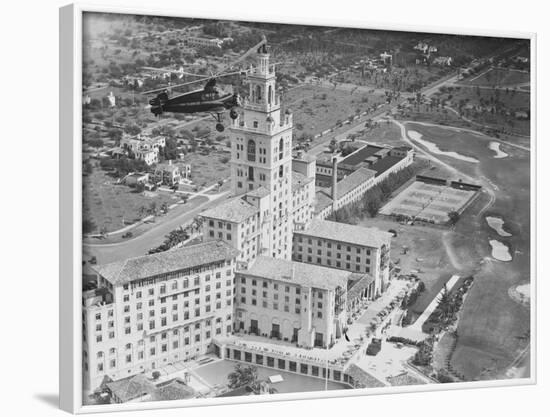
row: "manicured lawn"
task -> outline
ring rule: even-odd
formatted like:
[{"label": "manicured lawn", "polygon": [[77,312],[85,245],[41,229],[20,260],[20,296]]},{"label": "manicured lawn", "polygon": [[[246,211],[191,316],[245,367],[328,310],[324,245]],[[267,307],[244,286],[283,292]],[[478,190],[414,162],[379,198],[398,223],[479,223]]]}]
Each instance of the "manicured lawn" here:
[{"label": "manicured lawn", "polygon": [[[314,135],[335,126],[338,120],[343,121],[356,114],[356,110],[364,111],[369,108],[374,104],[382,103],[384,100],[382,96],[363,93],[364,92],[351,94],[349,91],[334,90],[317,86],[307,85],[292,90],[286,93],[282,99],[283,108],[289,108],[293,111],[294,133],[298,137],[305,133]],[[367,98],[367,102],[362,101]]]},{"label": "manicured lawn", "polygon": [[[455,369],[470,379],[498,378],[528,341],[521,337],[529,331],[529,309],[513,301],[508,295],[508,288],[521,282],[530,280],[530,269],[529,162],[529,153],[506,145],[500,147],[510,156],[500,159],[494,159],[494,152],[487,148],[491,138],[411,124],[407,126],[422,133],[426,139],[436,143],[440,148],[474,156],[480,161],[472,170],[471,164],[445,157],[440,158],[446,162],[479,179],[485,178],[499,188],[494,189],[496,201],[482,216],[477,215],[484,204],[475,203],[464,214],[449,238],[458,262],[466,266],[460,271],[462,275],[468,273],[475,275],[474,284],[468,293],[461,313],[458,328],[459,337],[457,348],[451,362]],[[513,258],[511,262],[500,262],[492,259],[488,239],[498,239],[510,247]],[[513,235],[506,238],[500,237],[485,222],[486,215],[499,215]],[[483,187],[489,186],[486,180]]]}]

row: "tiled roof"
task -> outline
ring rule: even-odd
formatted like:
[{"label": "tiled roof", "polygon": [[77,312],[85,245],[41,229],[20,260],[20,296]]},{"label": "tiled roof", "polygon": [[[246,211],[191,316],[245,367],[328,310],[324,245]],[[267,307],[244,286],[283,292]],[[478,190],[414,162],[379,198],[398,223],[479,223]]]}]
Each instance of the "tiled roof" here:
[{"label": "tiled roof", "polygon": [[123,402],[127,402],[145,395],[151,394],[154,390],[154,385],[142,373],[137,375],[112,382],[106,384],[111,393]]},{"label": "tiled roof", "polygon": [[347,374],[352,377],[355,382],[359,387],[366,388],[385,387],[385,384],[355,364],[351,364],[346,371]]},{"label": "tiled roof", "polygon": [[306,230],[300,231],[296,231],[295,234],[314,237],[331,240],[344,242],[352,244],[371,247],[378,248],[385,244],[388,245],[391,240],[392,234],[381,230],[377,228],[369,228],[356,225],[351,225],[332,221],[313,219],[310,223]]},{"label": "tiled roof", "polygon": [[382,174],[391,168],[403,159],[403,157],[389,156],[385,156],[385,157],[379,160],[369,167],[372,170],[376,171],[376,176],[378,176]]},{"label": "tiled roof", "polygon": [[375,176],[376,172],[370,169],[362,167],[357,170],[337,183],[337,198],[339,199],[349,192],[357,187]]},{"label": "tiled roof", "polygon": [[188,386],[179,378],[174,379],[169,381],[158,385],[152,394],[152,401],[169,401],[174,400],[187,399],[193,397],[195,393],[194,389]]},{"label": "tiled roof", "polygon": [[381,147],[372,145],[369,144],[348,155],[346,158],[341,161],[341,164],[354,166],[362,162],[369,157],[376,154],[381,150],[386,149]]},{"label": "tiled roof", "polygon": [[427,383],[414,375],[408,372],[404,372],[394,376],[386,377],[387,381],[389,382],[391,386],[398,386],[419,385],[425,384]]},{"label": "tiled roof", "polygon": [[211,241],[170,251],[157,253],[129,259],[122,261],[118,261],[107,264],[94,266],[95,271],[114,285],[119,285],[155,276],[162,274],[195,267],[202,265],[231,259],[237,256],[239,251],[223,241]]},{"label": "tiled roof", "polygon": [[292,184],[292,192],[294,192],[314,180],[313,178],[310,178],[298,172],[294,171],[292,171],[291,186]]},{"label": "tiled roof", "polygon": [[361,275],[354,275],[348,282],[348,289],[347,296],[348,300],[358,297],[360,293],[370,285],[374,281],[374,277],[369,274],[365,274]]},{"label": "tiled roof", "polygon": [[258,188],[247,193],[245,194],[248,196],[262,198],[268,195],[269,195],[269,190],[262,186],[258,187]]},{"label": "tiled roof", "polygon": [[225,221],[240,223],[257,213],[258,213],[258,209],[254,206],[244,200],[240,196],[226,201],[216,206],[201,213],[201,216],[215,219]]},{"label": "tiled roof", "polygon": [[310,154],[306,153],[304,153],[301,157],[297,157],[293,158],[293,161],[297,161],[312,162],[316,160],[316,157]]},{"label": "tiled roof", "polygon": [[333,202],[332,198],[329,196],[327,191],[322,190],[317,192],[316,191],[315,198],[314,213],[316,214],[320,212],[324,209],[332,204]]},{"label": "tiled roof", "polygon": [[339,286],[345,290],[347,287],[347,281],[351,273],[347,271],[340,270],[304,263],[262,256],[258,256],[248,271],[240,271],[240,273],[254,276],[264,278],[291,283],[322,289],[333,289]]},{"label": "tiled roof", "polygon": [[[363,167],[361,167],[337,183],[337,190],[336,192],[338,200],[354,189],[375,176],[376,172],[370,169]],[[334,202],[330,196],[330,190],[321,190],[316,193],[316,198],[317,202],[315,208],[315,213],[319,212]]]}]

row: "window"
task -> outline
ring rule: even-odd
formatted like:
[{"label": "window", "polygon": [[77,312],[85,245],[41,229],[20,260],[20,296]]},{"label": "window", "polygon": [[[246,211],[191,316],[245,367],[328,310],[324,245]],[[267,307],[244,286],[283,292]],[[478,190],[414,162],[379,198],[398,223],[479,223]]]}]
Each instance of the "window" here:
[{"label": "window", "polygon": [[284,146],[282,137],[279,142],[279,159],[280,161],[283,157],[283,152]]},{"label": "window", "polygon": [[[248,161],[250,161],[255,162],[256,158],[256,146],[254,141],[253,140],[249,140],[247,144],[247,155]],[[250,168],[249,170],[249,180],[250,178]],[[256,124],[255,128],[256,126],[257,128],[257,122],[255,122]]]}]

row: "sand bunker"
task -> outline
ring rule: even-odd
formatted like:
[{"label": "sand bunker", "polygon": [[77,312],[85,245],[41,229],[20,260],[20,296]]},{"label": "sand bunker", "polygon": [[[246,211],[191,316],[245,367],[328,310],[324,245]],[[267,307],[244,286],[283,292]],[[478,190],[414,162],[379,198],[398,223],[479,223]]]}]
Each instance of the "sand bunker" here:
[{"label": "sand bunker", "polygon": [[508,291],[509,296],[515,301],[521,304],[527,305],[530,303],[531,291],[530,283],[527,283],[519,285],[510,287]]},{"label": "sand bunker", "polygon": [[491,141],[489,145],[489,149],[490,149],[496,153],[496,155],[492,157],[497,159],[509,157],[508,156],[508,154],[504,152],[500,149],[500,145],[501,145],[499,142]]},{"label": "sand bunker", "polygon": [[526,298],[530,298],[531,293],[530,284],[524,284],[516,287],[516,291],[524,297]]},{"label": "sand bunker", "polygon": [[487,215],[486,220],[489,226],[497,232],[500,236],[505,237],[509,237],[513,235],[507,232],[503,229],[504,222],[501,218],[488,216]]},{"label": "sand bunker", "polygon": [[410,130],[407,132],[410,138],[426,147],[432,153],[441,155],[464,161],[472,163],[476,163],[480,162],[477,159],[463,155],[453,151],[449,152],[450,151],[442,151],[436,144],[423,139],[422,138],[422,134],[412,130]]},{"label": "sand bunker", "polygon": [[507,262],[512,260],[512,256],[510,254],[508,246],[507,246],[501,242],[496,240],[490,240],[489,242],[492,247],[492,257],[500,261]]}]

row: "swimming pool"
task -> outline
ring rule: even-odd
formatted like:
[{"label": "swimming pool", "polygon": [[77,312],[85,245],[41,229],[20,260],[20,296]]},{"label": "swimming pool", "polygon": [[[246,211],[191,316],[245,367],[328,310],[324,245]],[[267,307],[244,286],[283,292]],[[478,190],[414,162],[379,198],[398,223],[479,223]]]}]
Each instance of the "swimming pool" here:
[{"label": "swimming pool", "polygon": [[[278,393],[287,393],[304,392],[321,391],[325,391],[325,380],[318,378],[306,376],[284,371],[257,366],[259,378],[261,380],[266,380],[269,376],[280,375],[284,378],[282,382],[272,384],[272,387],[276,389]],[[196,373],[207,382],[212,385],[226,385],[228,381],[226,376],[234,370],[235,365],[240,362],[226,360],[221,360],[214,363],[208,364],[195,369],[194,372]],[[328,381],[327,390],[333,390],[350,389],[351,387],[346,384],[342,384],[332,381]]]}]

